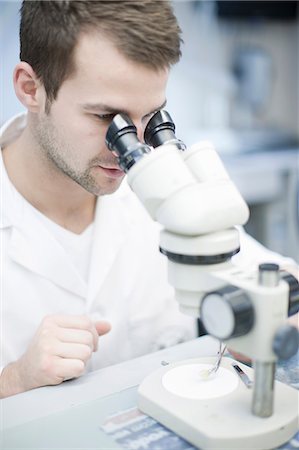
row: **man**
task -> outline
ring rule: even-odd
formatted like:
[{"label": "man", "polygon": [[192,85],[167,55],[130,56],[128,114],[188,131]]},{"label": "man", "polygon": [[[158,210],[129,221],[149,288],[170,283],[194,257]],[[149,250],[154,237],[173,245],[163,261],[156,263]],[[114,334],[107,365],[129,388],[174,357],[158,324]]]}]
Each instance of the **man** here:
[{"label": "man", "polygon": [[[165,92],[169,69],[180,58],[180,30],[167,1],[144,0],[131,2],[91,1],[24,1],[21,12],[21,61],[14,70],[14,83],[16,94],[29,113],[14,119],[4,127],[1,138],[2,154],[3,208],[1,228],[3,247],[3,292],[2,313],[3,323],[2,374],[0,380],[1,398],[41,386],[58,384],[83,373],[185,340],[195,335],[193,321],[179,313],[167,280],[166,261],[158,252],[158,230],[124,182],[118,191],[125,174],[119,168],[115,156],[105,147],[105,133],[115,113],[126,112],[134,122],[141,140],[145,126],[153,113],[166,105]],[[251,255],[258,250],[248,237],[248,246],[253,245]],[[261,260],[266,253],[261,249]]]}]

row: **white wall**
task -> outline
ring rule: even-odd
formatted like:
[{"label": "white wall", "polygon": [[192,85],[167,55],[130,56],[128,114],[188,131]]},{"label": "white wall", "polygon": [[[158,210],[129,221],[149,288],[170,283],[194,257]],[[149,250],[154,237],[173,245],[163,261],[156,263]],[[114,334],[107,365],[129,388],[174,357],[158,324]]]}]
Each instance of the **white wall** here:
[{"label": "white wall", "polygon": [[12,75],[15,65],[19,60],[19,15],[18,13],[21,3],[20,1],[6,1],[0,0],[0,85],[1,89],[0,106],[0,125],[13,115],[23,110],[24,109],[16,97],[13,88]]},{"label": "white wall", "polygon": [[255,117],[254,126],[273,126],[288,130],[299,135],[298,103],[299,93],[298,45],[299,30],[298,21],[284,22],[251,22],[246,24],[241,22],[215,21],[211,10],[214,2],[208,1],[202,2],[206,11],[194,6],[196,2],[175,0],[173,4],[181,26],[185,43],[183,47],[183,57],[181,63],[174,68],[169,89],[169,107],[173,112],[177,122],[185,131],[194,127],[205,127],[230,126],[232,122],[232,112],[237,86],[230,69],[234,50],[241,45],[254,46],[264,49],[270,56],[273,65],[272,78],[269,82],[271,89],[271,96],[264,110]]}]

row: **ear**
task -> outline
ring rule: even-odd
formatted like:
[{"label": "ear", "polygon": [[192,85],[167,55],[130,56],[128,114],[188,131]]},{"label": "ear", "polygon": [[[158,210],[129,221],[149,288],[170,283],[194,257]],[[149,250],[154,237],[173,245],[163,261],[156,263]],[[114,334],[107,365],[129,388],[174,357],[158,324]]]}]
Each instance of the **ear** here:
[{"label": "ear", "polygon": [[25,106],[28,111],[33,112],[38,112],[42,106],[41,90],[43,88],[34,71],[28,63],[24,62],[19,62],[15,68],[13,77],[15,92],[17,96],[21,103]]}]

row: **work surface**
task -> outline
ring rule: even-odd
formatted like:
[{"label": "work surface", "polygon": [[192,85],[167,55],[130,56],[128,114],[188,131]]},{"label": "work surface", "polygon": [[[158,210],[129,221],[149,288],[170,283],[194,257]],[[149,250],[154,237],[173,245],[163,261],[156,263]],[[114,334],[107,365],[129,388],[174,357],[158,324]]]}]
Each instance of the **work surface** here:
[{"label": "work surface", "polygon": [[[120,364],[103,369],[55,387],[46,387],[5,399],[1,401],[1,449],[61,449],[99,449],[160,450],[190,450],[195,448],[176,436],[153,420],[142,414],[136,409],[137,387],[144,377],[164,363],[177,361],[194,357],[215,355],[219,344],[212,338],[206,336],[168,349]],[[279,365],[277,371],[277,378],[298,387],[298,354],[287,363]],[[299,448],[299,443],[296,438],[281,448],[288,449]]]}]

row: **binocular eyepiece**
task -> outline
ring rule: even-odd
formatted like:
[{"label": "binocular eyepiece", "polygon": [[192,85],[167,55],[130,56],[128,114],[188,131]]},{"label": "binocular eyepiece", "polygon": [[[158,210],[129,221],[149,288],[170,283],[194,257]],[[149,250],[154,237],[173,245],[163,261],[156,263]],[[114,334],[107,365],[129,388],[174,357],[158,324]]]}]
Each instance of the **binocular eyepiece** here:
[{"label": "binocular eyepiece", "polygon": [[145,143],[140,142],[137,136],[137,130],[131,119],[125,114],[117,114],[114,118],[108,129],[106,136],[106,144],[110,150],[115,152],[118,157],[120,167],[126,172],[141,158],[147,153],[151,152],[151,147],[155,148],[164,144],[175,144],[179,150],[185,150],[185,144],[175,137],[175,125],[167,111],[162,110],[155,113],[147,125],[144,134]]}]

